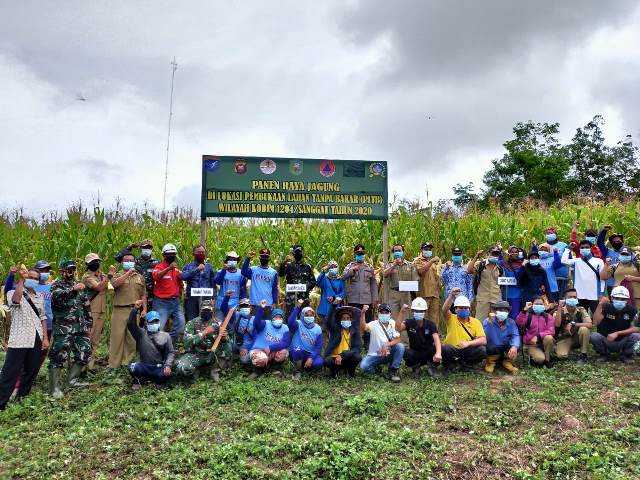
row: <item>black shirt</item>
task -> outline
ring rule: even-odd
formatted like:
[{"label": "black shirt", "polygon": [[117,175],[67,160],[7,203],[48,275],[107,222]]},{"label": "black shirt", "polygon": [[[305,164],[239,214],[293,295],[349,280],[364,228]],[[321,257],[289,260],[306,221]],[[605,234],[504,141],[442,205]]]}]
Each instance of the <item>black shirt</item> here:
[{"label": "black shirt", "polygon": [[614,306],[608,303],[602,306],[602,313],[604,317],[597,327],[597,332],[605,336],[615,332],[621,331],[630,328],[637,313],[637,311],[635,307],[628,304],[621,310],[616,310]]},{"label": "black shirt", "polygon": [[435,350],[433,335],[438,333],[437,326],[432,322],[425,319],[421,328],[419,328],[416,319],[406,319],[404,322],[409,340],[410,349],[418,351],[428,351]]}]

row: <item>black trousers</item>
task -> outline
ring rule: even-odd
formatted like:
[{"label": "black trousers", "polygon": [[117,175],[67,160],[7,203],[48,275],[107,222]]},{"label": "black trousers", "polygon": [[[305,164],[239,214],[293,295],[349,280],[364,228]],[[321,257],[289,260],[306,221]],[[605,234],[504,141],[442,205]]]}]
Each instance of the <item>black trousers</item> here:
[{"label": "black trousers", "polygon": [[485,347],[483,346],[468,347],[464,349],[457,349],[450,345],[442,345],[442,352],[443,362],[445,366],[451,365],[459,361],[468,364],[477,364],[486,358],[487,353]]},{"label": "black trousers", "polygon": [[331,356],[324,357],[324,365],[330,370],[332,374],[337,374],[341,370],[346,370],[351,376],[355,373],[356,368],[362,359],[361,356],[356,354],[347,358],[343,358],[340,365],[335,364],[335,358]]},{"label": "black trousers", "polygon": [[598,300],[579,299],[579,305],[583,307],[588,311],[591,316],[593,316],[598,304]]},{"label": "black trousers", "polygon": [[404,355],[404,360],[407,366],[410,367],[428,365],[433,365],[433,357],[435,353],[435,348],[431,348],[427,350],[423,350],[419,351],[410,348],[405,350]]},{"label": "black trousers", "polygon": [[22,398],[29,393],[38,373],[41,363],[41,355],[42,341],[36,333],[36,340],[33,348],[9,348],[7,351],[4,364],[0,376],[0,411],[5,408],[17,382],[20,377],[20,385],[18,393],[18,398]]},{"label": "black trousers", "polygon": [[[370,332],[366,331],[362,333],[363,347],[366,354],[368,350],[370,338]],[[373,304],[369,304],[369,309],[365,315],[365,319],[366,323],[370,323],[373,319]],[[365,304],[352,303],[348,303],[348,307],[349,306],[355,307],[361,310]],[[359,318],[353,320],[359,324],[360,320]]]}]

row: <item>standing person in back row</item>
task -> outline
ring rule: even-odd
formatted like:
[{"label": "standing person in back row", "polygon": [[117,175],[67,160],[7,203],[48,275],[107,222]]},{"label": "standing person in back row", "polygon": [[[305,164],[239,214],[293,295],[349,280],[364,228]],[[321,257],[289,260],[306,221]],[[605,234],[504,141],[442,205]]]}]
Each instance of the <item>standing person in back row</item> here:
[{"label": "standing person in back row", "polygon": [[304,286],[304,291],[286,292],[285,299],[285,308],[287,317],[291,312],[299,299],[307,300],[311,291],[316,285],[316,279],[314,275],[312,267],[307,263],[303,261],[304,255],[303,245],[297,244],[292,247],[293,261],[290,256],[287,256],[284,262],[279,266],[279,276],[286,276],[286,285],[300,285]]},{"label": "standing person in back row", "polygon": [[433,251],[434,245],[430,242],[424,242],[421,246],[421,254],[414,259],[413,263],[419,276],[419,285],[418,296],[424,299],[427,305],[425,318],[437,325],[440,318],[440,280],[439,269],[441,265],[439,256],[433,256]]},{"label": "standing person in back row", "polygon": [[253,251],[249,252],[242,266],[241,274],[250,281],[249,297],[251,304],[254,308],[254,314],[261,305],[263,299],[266,301],[264,316],[269,316],[271,311],[276,308],[278,301],[278,276],[276,270],[269,266],[270,258],[270,250],[267,248],[262,248],[259,252],[259,266],[249,266],[250,262],[257,254]]},{"label": "standing person in back row", "polygon": [[[363,244],[357,244],[354,248],[355,261],[349,263],[345,268],[340,278],[348,282],[348,305],[362,310],[364,305],[368,305],[371,307],[366,310],[366,322],[372,321],[373,309],[377,305],[379,300],[376,276],[373,266],[365,261],[366,250]],[[368,339],[368,333],[364,336]]]},{"label": "standing person in back row", "polygon": [[108,275],[103,274],[101,270],[101,259],[96,253],[89,253],[85,258],[85,262],[87,266],[87,271],[82,278],[82,282],[87,289],[87,293],[91,304],[91,314],[93,321],[93,326],[91,332],[92,354],[87,368],[92,372],[95,368],[95,363],[96,351],[100,341],[105,319],[106,307],[106,294],[108,290],[109,281],[115,272],[115,268],[111,268]]},{"label": "standing person in back row", "polygon": [[574,266],[574,287],[576,290],[580,305],[586,308],[590,313],[594,314],[600,296],[604,294],[604,290],[605,282],[600,279],[600,272],[604,271],[605,265],[602,259],[592,256],[592,245],[590,241],[586,240],[581,240],[579,246],[580,257],[576,258],[571,258],[571,249],[565,249],[562,258],[562,263],[569,266]]},{"label": "standing person in back row", "polygon": [[629,247],[621,247],[618,257],[618,263],[614,265],[608,265],[601,273],[601,279],[613,279],[613,286],[625,286],[629,291],[631,296],[634,300],[635,307],[640,310],[640,265]]},{"label": "standing person in back row", "polygon": [[[553,251],[555,253],[556,249],[559,256],[561,257],[568,246],[566,243],[558,240],[556,228],[555,226],[549,226],[545,231],[545,238],[546,242],[549,246],[549,252]],[[557,283],[558,291],[557,295],[558,299],[563,297],[568,284],[569,270],[567,266],[562,264],[555,269],[555,275]]]},{"label": "standing person in back row", "polygon": [[155,266],[152,273],[154,281],[154,291],[153,310],[157,312],[160,316],[160,329],[163,330],[169,318],[172,317],[173,323],[170,335],[175,346],[178,340],[179,336],[183,333],[185,325],[184,314],[180,303],[180,299],[182,291],[182,281],[181,272],[176,261],[177,251],[176,247],[172,244],[166,244],[162,249],[164,260]]},{"label": "standing person in back row", "polygon": [[[228,298],[227,302],[228,308],[237,307],[240,299],[246,297],[246,283],[247,279],[242,275],[238,265],[239,257],[235,251],[230,251],[226,253],[225,261],[222,267],[215,276],[215,281],[218,286],[218,297],[216,303],[216,309],[220,311],[223,301]],[[231,296],[226,295],[231,291]]]},{"label": "standing person in back row", "polygon": [[[415,266],[404,258],[405,253],[403,245],[397,244],[392,246],[392,261],[384,268],[383,273],[387,301],[392,310],[392,317],[396,318],[403,304],[410,304],[412,299],[412,292],[415,296],[415,292],[404,291],[400,291],[400,281],[413,281],[418,282],[419,276]],[[408,344],[408,338],[405,333],[402,337],[403,343]]]},{"label": "standing person in back row", "polygon": [[[193,248],[193,254],[194,260],[184,266],[181,276],[181,279],[187,283],[184,305],[185,316],[187,322],[191,320],[199,315],[201,300],[214,300],[216,293],[215,272],[211,264],[206,261],[206,251],[204,245],[198,245]],[[192,288],[208,288],[213,290],[213,295],[210,297],[204,297],[192,296]]]},{"label": "standing person in back row", "polygon": [[140,256],[136,258],[135,268],[138,273],[142,275],[145,281],[147,300],[147,310],[150,311],[153,298],[154,279],[153,278],[153,269],[159,262],[158,260],[152,257],[153,247],[152,240],[146,239],[134,246],[139,245],[141,254]]},{"label": "standing person in back row", "polygon": [[473,276],[467,272],[467,266],[463,264],[463,250],[459,247],[453,247],[452,252],[451,260],[445,263],[441,271],[443,291],[443,298],[447,298],[451,293],[454,288],[460,289],[461,294],[470,300],[471,303],[474,299],[473,284]]},{"label": "standing person in back row", "polygon": [[502,293],[498,283],[498,278],[504,275],[504,269],[499,265],[502,247],[499,245],[492,247],[486,260],[479,260],[484,251],[480,250],[469,263],[467,267],[467,272],[474,275],[473,283],[476,300],[476,312],[475,317],[482,323],[488,316],[491,303],[496,303],[502,299]]},{"label": "standing person in back row", "polygon": [[[623,248],[624,238],[622,234],[618,233],[614,233],[610,234],[608,239],[612,249],[608,248],[605,243],[605,237],[612,229],[612,225],[605,225],[604,227],[597,237],[597,245],[602,253],[602,258],[605,259],[608,265],[617,265],[620,261],[621,248]],[[608,278],[606,283],[607,293],[610,293],[615,285],[615,278]]]}]

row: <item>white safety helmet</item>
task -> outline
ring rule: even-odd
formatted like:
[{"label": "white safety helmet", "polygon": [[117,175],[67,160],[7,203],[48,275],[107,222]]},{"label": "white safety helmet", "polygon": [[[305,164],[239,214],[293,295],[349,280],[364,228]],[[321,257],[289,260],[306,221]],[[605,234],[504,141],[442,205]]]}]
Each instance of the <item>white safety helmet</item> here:
[{"label": "white safety helmet", "polygon": [[626,287],[622,286],[618,286],[614,288],[613,289],[611,293],[611,297],[615,297],[620,298],[629,299],[630,296],[629,291]]},{"label": "white safety helmet", "polygon": [[469,300],[466,296],[460,295],[455,298],[454,305],[454,307],[466,307],[470,308],[470,302]]},{"label": "white safety helmet", "polygon": [[412,301],[411,305],[411,309],[417,311],[426,311],[428,307],[426,302],[423,298],[419,297],[417,297]]},{"label": "white safety helmet", "polygon": [[176,253],[177,255],[177,250],[175,246],[175,245],[168,243],[162,248],[162,252],[163,254],[170,253]]}]

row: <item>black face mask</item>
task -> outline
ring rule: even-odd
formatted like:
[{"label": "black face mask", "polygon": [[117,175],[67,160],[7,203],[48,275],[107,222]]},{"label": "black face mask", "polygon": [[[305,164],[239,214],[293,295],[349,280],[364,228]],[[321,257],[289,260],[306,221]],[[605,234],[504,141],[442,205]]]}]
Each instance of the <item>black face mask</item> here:
[{"label": "black face mask", "polygon": [[89,264],[88,265],[88,270],[94,272],[100,269],[100,262],[93,262]]},{"label": "black face mask", "polygon": [[213,312],[209,310],[205,310],[201,312],[201,318],[204,320],[208,321],[212,319],[213,317]]},{"label": "black face mask", "polygon": [[176,256],[174,255],[168,255],[166,256],[165,257],[165,261],[170,264],[176,260]]},{"label": "black face mask", "polygon": [[263,266],[267,266],[269,263],[269,258],[260,258],[260,264]]},{"label": "black face mask", "polygon": [[612,245],[615,250],[616,250],[620,249],[623,245],[623,242],[619,241],[614,241],[616,242],[612,242]]},{"label": "black face mask", "polygon": [[299,252],[295,252],[297,253],[294,253],[294,257],[296,261],[300,261],[303,257],[303,253]]}]

